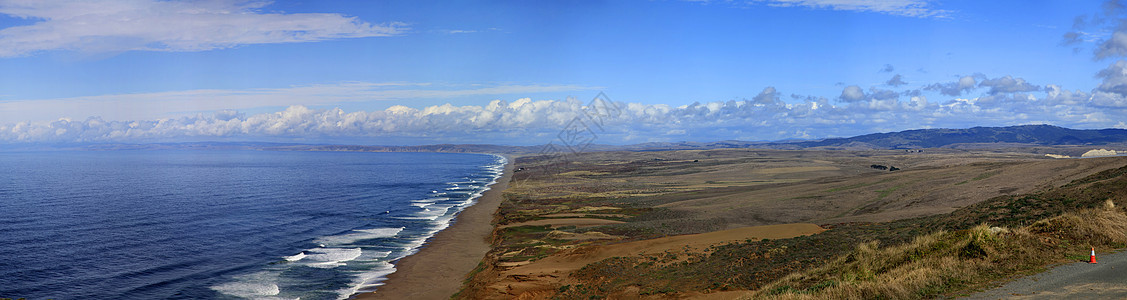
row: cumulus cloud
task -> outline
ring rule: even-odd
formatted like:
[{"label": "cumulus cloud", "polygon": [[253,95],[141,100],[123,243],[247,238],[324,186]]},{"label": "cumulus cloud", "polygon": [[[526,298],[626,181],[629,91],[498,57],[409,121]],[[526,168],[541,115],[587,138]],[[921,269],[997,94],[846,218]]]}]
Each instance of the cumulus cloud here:
[{"label": "cumulus cloud", "polygon": [[1127,108],[1127,61],[1120,60],[1097,73],[1097,78],[1102,78],[1102,82],[1093,92],[1091,98],[1092,104],[1103,107],[1116,108]]},{"label": "cumulus cloud", "polygon": [[768,105],[772,105],[781,102],[779,95],[774,87],[767,87],[762,90],[760,94],[753,98],[754,102],[757,104]]},{"label": "cumulus cloud", "polygon": [[960,96],[965,92],[976,88],[977,82],[976,78],[973,76],[963,76],[958,81],[945,83],[936,83],[929,85],[924,88],[926,90],[939,91],[941,94],[951,96]]},{"label": "cumulus cloud", "polygon": [[883,100],[898,99],[900,95],[897,91],[879,89],[874,87],[870,89],[869,96],[873,99],[879,100]]},{"label": "cumulus cloud", "polygon": [[[797,138],[824,138],[909,129],[1047,123],[1068,127],[1091,128],[1123,127],[1127,114],[1127,61],[1116,61],[1098,74],[1103,83],[1092,91],[1071,90],[1056,84],[1037,86],[1015,76],[988,77],[981,74],[960,77],[957,81],[924,85],[923,89],[900,90],[884,85],[871,86],[847,85],[835,98],[785,93],[769,85],[749,99],[692,103],[680,106],[630,102],[610,102],[615,113],[593,115],[587,103],[573,99],[541,100],[517,97],[535,93],[588,91],[600,88],[574,85],[461,85],[395,82],[391,83],[354,82],[269,89],[235,90],[200,90],[0,102],[0,128],[0,143],[56,143],[149,142],[195,140],[258,140],[337,143],[395,144],[450,143],[541,144],[553,141],[559,132],[578,118],[599,129],[599,143],[631,143],[653,141],[775,140]],[[496,99],[484,105],[441,105],[414,107],[399,105],[376,111],[346,111],[340,108],[324,109],[343,103],[384,100],[433,99],[468,97]],[[36,111],[52,113],[65,112],[69,109],[86,113],[60,118],[20,122]],[[139,111],[156,111],[164,114],[130,115]]]},{"label": "cumulus cloud", "polygon": [[900,74],[896,74],[891,78],[887,81],[884,83],[890,86],[897,87],[908,84],[908,83],[902,80],[902,76]]},{"label": "cumulus cloud", "polygon": [[854,102],[866,99],[864,92],[859,86],[855,85],[845,86],[839,98],[846,102]]},{"label": "cumulus cloud", "polygon": [[1105,40],[1096,48],[1095,53],[1096,57],[1100,59],[1111,57],[1120,57],[1127,56],[1127,33],[1119,31],[1113,32],[1110,39]]},{"label": "cumulus cloud", "polygon": [[1121,95],[1127,94],[1127,61],[1119,60],[1103,70],[1097,73],[1097,77],[1103,79],[1097,90],[1101,92],[1115,93]]},{"label": "cumulus cloud", "polygon": [[0,14],[36,21],[30,25],[9,27],[0,30],[0,57],[22,56],[49,50],[70,50],[94,53],[132,51],[165,51],[176,52],[213,50],[253,44],[309,42],[334,39],[400,35],[408,29],[406,24],[397,22],[373,24],[355,18],[333,13],[268,13],[262,9],[271,3],[265,1],[221,0],[192,2],[145,0],[127,1],[105,0],[80,1],[50,0],[0,0]]},{"label": "cumulus cloud", "polygon": [[893,66],[890,64],[886,64],[881,68],[880,72],[886,72],[884,73],[892,72],[895,70],[894,66]]},{"label": "cumulus cloud", "polygon": [[1117,93],[1104,92],[1100,91],[1095,91],[1091,97],[1091,104],[1095,106],[1109,108],[1127,108],[1127,97],[1121,94]]},{"label": "cumulus cloud", "polygon": [[[1127,114],[1118,94],[1098,91],[1094,94],[1068,90],[1058,85],[1046,85],[1044,97],[1022,92],[992,94],[934,102],[924,95],[911,95],[905,99],[904,93],[871,87],[866,90],[854,85],[845,88],[837,104],[823,97],[794,95],[784,102],[775,87],[766,87],[751,99],[697,103],[676,107],[664,104],[612,102],[619,113],[599,119],[601,143],[626,143],[662,140],[767,140],[848,136],[869,133],[875,130],[899,130],[921,128],[963,127],[969,124],[992,126],[1039,123],[1088,128],[1104,128],[1121,125]],[[539,100],[521,98],[512,101],[494,100],[485,105],[439,105],[416,108],[399,105],[377,111],[345,111],[339,108],[319,109],[296,104],[275,112],[249,114],[233,109],[220,109],[181,117],[127,120],[109,120],[99,117],[80,119],[63,118],[48,122],[25,122],[0,124],[0,143],[146,142],[194,140],[262,140],[377,143],[395,138],[400,143],[452,143],[541,144],[554,140],[558,132],[576,118],[591,118],[585,103],[575,99]]]},{"label": "cumulus cloud", "polygon": [[1064,89],[1058,85],[1050,84],[1045,87],[1046,94],[1047,94],[1045,99],[1049,105],[1077,105],[1089,100],[1092,96],[1088,93],[1086,93],[1079,90],[1071,91]]},{"label": "cumulus cloud", "polygon": [[1042,88],[1028,83],[1023,78],[1014,78],[1008,75],[1000,78],[983,80],[979,85],[981,87],[990,87],[989,93],[993,95],[1004,93],[1029,92],[1038,91]]}]

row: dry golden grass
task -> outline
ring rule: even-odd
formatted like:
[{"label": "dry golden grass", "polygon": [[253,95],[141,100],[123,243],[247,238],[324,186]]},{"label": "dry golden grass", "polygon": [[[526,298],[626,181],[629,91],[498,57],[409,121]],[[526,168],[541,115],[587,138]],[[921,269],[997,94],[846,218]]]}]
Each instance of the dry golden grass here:
[{"label": "dry golden grass", "polygon": [[[702,233],[747,226],[802,222],[829,224],[852,222],[880,222],[948,213],[997,196],[1022,194],[1055,187],[1126,162],[1127,158],[1051,160],[1041,154],[967,151],[943,149],[907,155],[902,151],[795,151],[740,149],[700,151],[618,152],[583,153],[558,162],[530,156],[514,160],[522,171],[516,172],[494,221],[498,226],[493,237],[494,248],[467,286],[462,298],[486,298],[510,294],[489,288],[506,279],[507,269],[559,256],[557,249],[624,243],[676,235]],[[892,265],[853,274],[855,285],[870,286],[859,291],[911,296],[921,285],[925,291],[943,283],[926,282],[952,265],[949,261],[909,259],[931,269],[911,269]],[[641,290],[644,295],[711,292],[715,285],[707,271],[715,269],[730,272],[753,270],[766,273],[744,274],[738,285],[719,282],[719,286],[753,290],[796,269],[797,265],[767,264],[772,267],[722,261],[723,257],[683,268],[704,279],[678,285],[676,289]],[[791,285],[795,293],[775,293],[784,296],[804,297],[812,290],[826,290],[843,284],[828,279]],[[877,274],[894,274],[886,281],[925,280],[898,290],[883,291]],[[833,246],[833,255],[806,257],[820,264],[850,250],[847,245],[866,240],[868,235]],[[906,241],[908,235],[896,230],[894,239],[878,238],[879,232],[856,229],[892,245]],[[757,251],[766,246],[732,247],[731,259],[747,258],[738,251]],[[570,219],[599,219],[600,227],[560,223]],[[893,172],[871,169],[874,164],[895,166],[903,170]],[[589,294],[571,293],[583,297],[606,295],[594,290]],[[988,220],[976,220],[957,227],[963,229]],[[547,288],[546,297],[561,296],[550,292],[564,286]],[[513,289],[530,283],[521,281]],[[871,244],[872,251],[883,250]],[[999,215],[1010,215],[999,209]]]},{"label": "dry golden grass", "polygon": [[1036,233],[1066,240],[1081,241],[1086,241],[1094,245],[1106,245],[1127,242],[1127,215],[1122,214],[1112,201],[1108,200],[1104,204],[1104,208],[1097,210],[1085,210],[1078,213],[1071,213],[1048,219],[1039,221],[1029,226],[1029,230]]},{"label": "dry golden grass", "polygon": [[819,268],[792,274],[761,289],[744,299],[912,299],[932,297],[970,288],[980,287],[983,283],[1006,278],[1011,274],[1031,271],[1047,263],[1061,261],[1064,255],[1077,249],[1119,247],[1127,242],[1127,216],[1109,200],[1102,208],[1083,210],[1041,220],[1027,227],[1012,229],[980,225],[968,230],[949,232],[942,231],[918,237],[910,243],[882,248],[875,242],[861,244],[851,253]]}]

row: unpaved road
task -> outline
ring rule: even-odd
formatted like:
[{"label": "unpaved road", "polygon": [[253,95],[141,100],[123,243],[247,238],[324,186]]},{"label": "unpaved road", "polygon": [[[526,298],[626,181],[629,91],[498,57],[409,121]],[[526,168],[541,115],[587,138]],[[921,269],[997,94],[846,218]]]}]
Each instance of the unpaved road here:
[{"label": "unpaved road", "polygon": [[1116,253],[1108,254],[1097,254],[1097,264],[1090,264],[1086,262],[1071,263],[1055,267],[1045,272],[1021,278],[994,289],[972,295],[964,299],[1127,299],[1127,250]]}]

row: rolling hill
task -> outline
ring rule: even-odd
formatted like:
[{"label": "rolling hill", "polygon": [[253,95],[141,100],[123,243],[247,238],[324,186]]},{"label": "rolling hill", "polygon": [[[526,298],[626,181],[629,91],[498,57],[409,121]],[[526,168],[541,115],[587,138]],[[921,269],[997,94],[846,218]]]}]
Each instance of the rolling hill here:
[{"label": "rolling hill", "polygon": [[1127,129],[1078,130],[1049,125],[1024,125],[1004,127],[976,127],[964,129],[924,129],[885,133],[877,133],[845,138],[835,138],[816,141],[807,141],[784,143],[802,148],[855,146],[866,145],[876,149],[903,149],[940,148],[963,144],[986,144],[990,143],[1025,144],[1048,146],[1073,145],[1101,145],[1127,142]]}]

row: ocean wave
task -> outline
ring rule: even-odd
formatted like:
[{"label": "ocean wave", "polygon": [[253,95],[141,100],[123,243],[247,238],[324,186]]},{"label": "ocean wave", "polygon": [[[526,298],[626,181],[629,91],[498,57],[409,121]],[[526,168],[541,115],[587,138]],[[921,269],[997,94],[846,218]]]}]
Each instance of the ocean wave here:
[{"label": "ocean wave", "polygon": [[[401,227],[391,227],[355,229],[337,234],[315,238],[312,242],[321,246],[280,257],[285,261],[272,265],[269,274],[255,277],[237,277],[235,282],[214,286],[213,289],[227,295],[256,299],[302,295],[291,291],[292,287],[306,281],[289,278],[294,275],[286,275],[286,281],[277,281],[282,274],[303,274],[307,272],[342,272],[351,277],[351,283],[346,288],[330,291],[339,294],[338,299],[346,299],[359,292],[369,292],[384,284],[387,275],[394,273],[396,269],[392,262],[418,252],[432,236],[450,226],[458,213],[476,202],[491,185],[497,182],[507,161],[500,155],[490,164],[474,170],[472,175],[434,187],[420,199],[410,200],[392,215],[380,215],[379,218],[422,221],[380,221],[380,224],[405,225]],[[374,240],[365,244],[366,240]]]},{"label": "ocean wave", "polygon": [[357,274],[350,288],[341,291],[341,295],[351,295],[359,292],[368,291],[372,291],[376,287],[384,285],[384,280],[386,276],[393,273],[397,270],[394,265],[388,262],[379,262],[370,270]]},{"label": "ocean wave", "polygon": [[236,282],[231,282],[213,287],[214,290],[229,295],[240,297],[271,296],[278,295],[280,291],[279,287],[275,284],[270,283]]},{"label": "ocean wave", "polygon": [[359,229],[353,230],[348,233],[323,237],[315,239],[314,242],[319,244],[335,246],[340,245],[349,245],[361,240],[367,240],[381,238],[394,237],[405,228],[403,227],[399,227],[397,228],[387,228]]},{"label": "ocean wave", "polygon": [[290,256],[285,256],[283,257],[286,261],[295,262],[293,261],[298,261],[306,257],[307,256],[304,251],[296,255]]},{"label": "ocean wave", "polygon": [[444,197],[437,197],[433,198],[415,200],[412,200],[410,205],[415,207],[424,208],[427,206],[441,201],[450,200],[450,198]]},{"label": "ocean wave", "polygon": [[260,272],[236,277],[237,281],[212,286],[211,289],[217,292],[228,295],[245,298],[259,299],[280,294],[280,288],[276,283],[278,279],[276,274],[269,272]]},{"label": "ocean wave", "polygon": [[318,248],[305,251],[308,252],[302,261],[306,261],[308,266],[322,268],[333,268],[345,265],[344,262],[354,260],[362,255],[362,248]]}]

